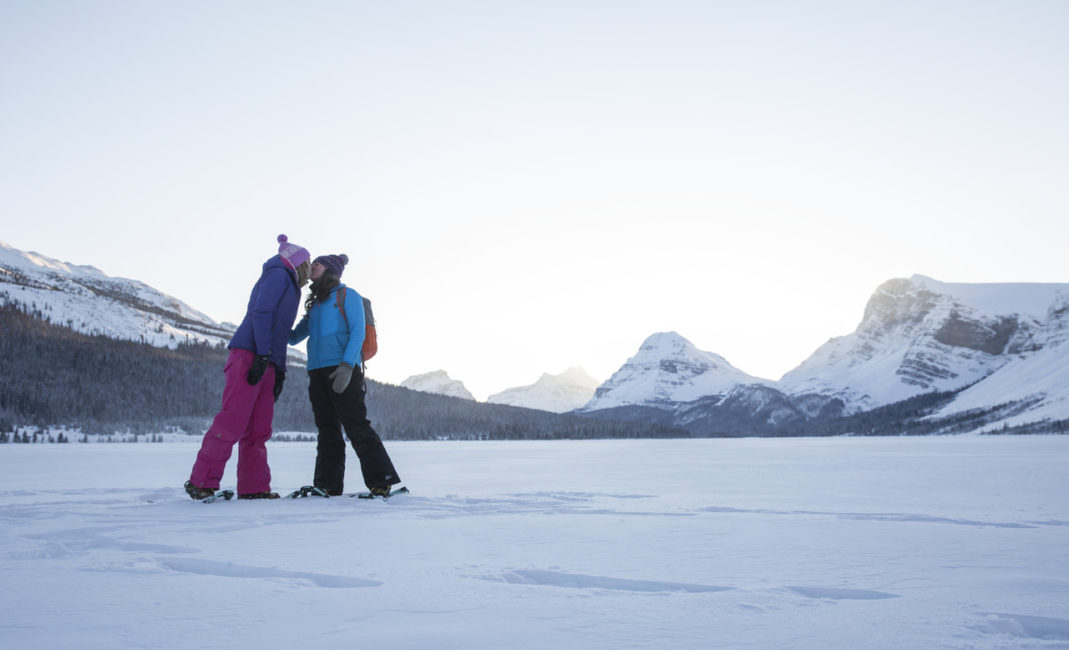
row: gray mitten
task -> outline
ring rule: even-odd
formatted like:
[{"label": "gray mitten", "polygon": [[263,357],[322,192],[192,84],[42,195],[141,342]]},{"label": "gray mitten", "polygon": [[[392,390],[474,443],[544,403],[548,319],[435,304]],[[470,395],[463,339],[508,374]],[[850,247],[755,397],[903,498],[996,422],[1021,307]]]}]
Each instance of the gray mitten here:
[{"label": "gray mitten", "polygon": [[342,393],[349,385],[353,371],[353,367],[343,362],[331,373],[327,376],[334,381],[332,387],[335,393]]}]

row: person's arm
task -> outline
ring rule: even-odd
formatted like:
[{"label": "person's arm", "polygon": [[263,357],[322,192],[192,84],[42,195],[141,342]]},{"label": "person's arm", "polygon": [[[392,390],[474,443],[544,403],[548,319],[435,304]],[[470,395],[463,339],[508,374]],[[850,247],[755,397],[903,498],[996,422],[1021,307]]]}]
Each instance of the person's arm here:
[{"label": "person's arm", "polygon": [[286,270],[279,268],[274,268],[265,273],[258,284],[258,288],[252,302],[251,309],[253,334],[256,356],[271,355],[272,335],[272,327],[275,312],[286,288],[286,283],[291,281]]},{"label": "person's arm", "polygon": [[298,323],[295,328],[291,331],[289,339],[289,344],[294,345],[298,344],[309,336],[309,316],[306,314]]}]

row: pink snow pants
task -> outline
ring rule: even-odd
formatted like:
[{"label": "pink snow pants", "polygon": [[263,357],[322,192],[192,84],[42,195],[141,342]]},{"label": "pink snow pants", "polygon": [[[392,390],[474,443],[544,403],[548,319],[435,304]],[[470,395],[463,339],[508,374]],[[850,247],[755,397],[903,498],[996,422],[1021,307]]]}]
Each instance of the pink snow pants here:
[{"label": "pink snow pants", "polygon": [[189,479],[197,487],[219,488],[226,464],[231,455],[234,444],[238,443],[237,486],[238,495],[270,491],[270,474],[265,443],[271,437],[274,402],[273,388],[276,369],[271,363],[257,385],[249,385],[246,376],[255,358],[253,351],[235,348],[230,351],[224,370],[226,380],[221,409],[204,437]]}]

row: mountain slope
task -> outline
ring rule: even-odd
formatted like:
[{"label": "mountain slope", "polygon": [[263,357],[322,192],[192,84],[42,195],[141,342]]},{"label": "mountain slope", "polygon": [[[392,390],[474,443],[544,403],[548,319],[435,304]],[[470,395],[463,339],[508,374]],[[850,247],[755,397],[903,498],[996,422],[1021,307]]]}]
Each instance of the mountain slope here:
[{"label": "mountain slope", "polygon": [[20,305],[54,323],[88,335],[102,335],[118,339],[144,342],[155,346],[173,348],[180,343],[226,344],[232,335],[234,326],[217,322],[183,302],[136,280],[111,277],[94,267],[75,265],[32,252],[27,253],[0,242],[0,303]]},{"label": "mountain slope", "polygon": [[786,374],[777,385],[786,393],[817,393],[842,399],[848,412],[859,412],[931,392],[956,391],[985,379],[1015,358],[1032,353],[1043,345],[1037,337],[1045,330],[1048,308],[1069,290],[1068,284],[951,284],[916,275],[908,279],[891,280],[878,288],[866,307],[864,318],[855,333],[829,341],[798,367]]},{"label": "mountain slope", "polygon": [[571,411],[584,406],[594,395],[598,382],[581,368],[573,367],[558,375],[543,374],[533,385],[506,389],[487,398],[487,403],[504,404],[559,413]]},{"label": "mountain slope", "polygon": [[960,392],[952,402],[938,412],[935,417],[948,417],[989,408],[995,405],[1008,404],[1014,407],[995,425],[987,426],[984,430],[995,430],[1001,426],[1018,426],[1042,420],[1057,421],[1069,418],[1069,343],[1069,293],[1062,295],[1051,304],[1042,330],[1033,337],[1030,350],[1016,355],[982,381]]}]

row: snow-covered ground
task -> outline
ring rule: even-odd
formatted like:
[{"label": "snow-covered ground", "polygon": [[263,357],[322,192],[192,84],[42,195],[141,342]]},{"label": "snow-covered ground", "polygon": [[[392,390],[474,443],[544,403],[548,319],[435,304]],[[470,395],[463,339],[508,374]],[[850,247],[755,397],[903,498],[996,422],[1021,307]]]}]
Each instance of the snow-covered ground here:
[{"label": "snow-covered ground", "polygon": [[[192,443],[0,445],[0,640],[6,648],[657,648],[1069,648],[1069,436],[864,438],[458,443],[386,442],[412,493],[386,502],[346,498],[196,503],[181,490],[198,447]],[[310,481],[315,444],[278,442],[269,448],[276,490],[290,490]],[[233,487],[233,459],[223,485]]]}]

